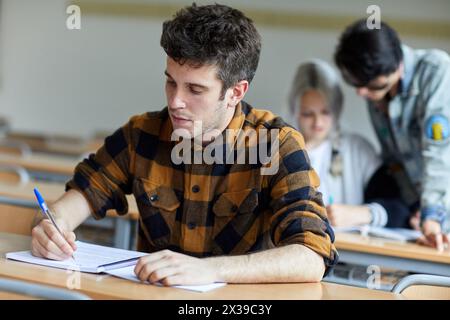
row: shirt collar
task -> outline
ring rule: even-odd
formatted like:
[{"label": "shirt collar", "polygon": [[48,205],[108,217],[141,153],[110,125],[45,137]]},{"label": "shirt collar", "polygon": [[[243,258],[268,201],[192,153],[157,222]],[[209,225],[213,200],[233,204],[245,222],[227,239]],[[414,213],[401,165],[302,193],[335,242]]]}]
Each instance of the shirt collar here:
[{"label": "shirt collar", "polygon": [[169,115],[168,111],[168,107],[165,107],[162,111],[162,119],[166,119],[164,120],[163,121],[160,132],[159,139],[166,142],[171,141],[171,138],[173,130],[172,122]]},{"label": "shirt collar", "polygon": [[235,130],[235,132],[236,132],[243,128],[243,125],[246,117],[242,109],[242,102],[239,102],[236,106],[234,115],[230,122],[225,130]]},{"label": "shirt collar", "polygon": [[413,79],[416,63],[414,55],[414,50],[406,45],[402,45],[403,59],[404,71],[402,76],[400,80],[400,91],[399,93],[401,97],[406,97],[418,94],[419,90],[417,84]]}]

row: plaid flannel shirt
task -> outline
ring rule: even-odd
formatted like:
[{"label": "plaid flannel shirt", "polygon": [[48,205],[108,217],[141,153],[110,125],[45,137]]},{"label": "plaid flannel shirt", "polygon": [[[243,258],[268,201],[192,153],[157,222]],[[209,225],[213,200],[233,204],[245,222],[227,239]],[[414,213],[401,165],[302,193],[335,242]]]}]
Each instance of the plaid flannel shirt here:
[{"label": "plaid flannel shirt", "polygon": [[[120,214],[127,214],[128,206],[125,195],[133,192],[139,211],[138,250],[152,252],[163,249],[168,249],[198,257],[217,255],[238,255],[291,244],[301,244],[311,249],[323,257],[328,271],[337,261],[338,256],[334,244],[334,233],[328,221],[321,194],[317,191],[319,179],[309,162],[302,135],[269,111],[255,109],[242,101],[236,108],[235,114],[227,128],[244,134],[250,130],[258,135],[264,129],[278,129],[279,152],[272,152],[271,156],[279,156],[278,170],[272,175],[261,175],[262,163],[237,163],[189,164],[183,163],[175,164],[171,157],[172,150],[179,142],[171,140],[173,129],[167,108],[157,112],[151,112],[132,117],[129,122],[105,139],[105,143],[97,152],[77,165],[73,179],[67,183],[66,190],[73,188],[82,193],[89,203],[96,219],[103,218],[109,209],[114,209]],[[245,150],[261,147],[258,139],[245,139]],[[273,142],[269,139],[266,148],[271,149]],[[236,137],[231,144],[237,143]]]}]

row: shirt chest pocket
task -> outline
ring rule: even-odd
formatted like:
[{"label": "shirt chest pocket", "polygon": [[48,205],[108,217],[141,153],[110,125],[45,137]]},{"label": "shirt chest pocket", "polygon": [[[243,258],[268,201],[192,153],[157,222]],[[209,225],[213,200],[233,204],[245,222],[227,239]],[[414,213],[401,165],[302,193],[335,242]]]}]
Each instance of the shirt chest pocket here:
[{"label": "shirt chest pocket", "polygon": [[255,189],[246,189],[241,191],[224,193],[218,197],[213,206],[214,217],[213,232],[213,238],[216,245],[213,251],[216,254],[224,254],[236,252],[246,252],[249,248],[241,248],[243,243],[249,245],[255,243],[258,233],[258,227],[256,223],[258,216],[258,194]]},{"label": "shirt chest pocket", "polygon": [[135,181],[133,192],[136,198],[137,205],[140,213],[140,219],[141,227],[149,241],[151,246],[156,250],[164,249],[170,244],[175,228],[177,217],[177,211],[180,206],[180,202],[176,195],[175,191],[171,188],[150,180],[140,178]]}]

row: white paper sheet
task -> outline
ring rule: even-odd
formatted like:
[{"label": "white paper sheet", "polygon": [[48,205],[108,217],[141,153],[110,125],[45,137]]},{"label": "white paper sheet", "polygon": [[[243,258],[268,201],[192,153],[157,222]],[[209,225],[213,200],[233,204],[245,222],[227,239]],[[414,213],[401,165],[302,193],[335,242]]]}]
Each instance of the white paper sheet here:
[{"label": "white paper sheet", "polygon": [[333,228],[337,232],[356,232],[362,235],[385,238],[387,239],[401,241],[405,242],[408,241],[415,241],[421,236],[421,232],[417,230],[406,229],[400,228],[389,228],[375,227],[367,225],[362,226],[344,227]]},{"label": "white paper sheet", "polygon": [[[136,282],[142,282],[135,276],[134,270],[135,266],[129,266],[123,268],[105,271],[107,273],[114,276]],[[198,285],[178,285],[173,287],[198,292],[205,292],[210,291],[214,289],[222,287],[226,285],[226,283],[210,283],[212,284]]]},{"label": "white paper sheet", "polygon": [[138,258],[148,254],[140,252],[120,249],[97,245],[90,244],[79,241],[76,242],[77,248],[74,254],[75,261],[71,258],[61,261],[50,260],[33,256],[30,251],[11,252],[6,254],[5,258],[35,264],[64,269],[77,270],[82,272],[99,273],[112,268],[121,268],[130,265],[135,265]]}]

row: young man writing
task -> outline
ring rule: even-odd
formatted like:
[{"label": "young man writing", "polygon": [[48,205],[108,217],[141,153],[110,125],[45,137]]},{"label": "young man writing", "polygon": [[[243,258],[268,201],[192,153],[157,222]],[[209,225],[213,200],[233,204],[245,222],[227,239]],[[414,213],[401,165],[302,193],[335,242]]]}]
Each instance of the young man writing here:
[{"label": "young man writing", "polygon": [[[215,281],[238,283],[320,281],[325,271],[336,263],[337,254],[333,244],[334,239],[318,189],[319,179],[308,162],[302,136],[270,112],[254,109],[242,100],[256,71],[261,47],[259,35],[251,21],[239,11],[223,5],[192,6],[178,12],[173,19],[164,23],[161,44],[167,55],[166,74],[167,107],[160,111],[132,117],[129,122],[106,139],[103,148],[77,166],[74,177],[67,185],[68,191],[51,206],[67,235],[65,239],[57,234],[51,224],[44,220],[33,229],[32,251],[35,255],[53,259],[64,259],[76,250],[72,231],[91,214],[98,218],[104,217],[107,209],[116,209],[120,215],[128,212],[125,194],[134,193],[140,213],[138,249],[151,253],[137,262],[135,273],[142,280],[153,282],[161,281],[164,285],[209,283]],[[224,146],[238,144],[240,135],[252,131],[257,138],[239,145],[245,151],[267,147],[271,148],[271,157],[279,158],[277,170],[269,173],[268,164],[230,161],[226,156],[234,153],[220,153],[221,148],[215,148],[214,163],[197,162],[184,154],[182,163],[173,155],[181,142],[172,140],[174,135],[202,141],[193,148],[204,152],[213,143],[217,146],[222,137],[226,137]],[[278,132],[276,139],[267,140],[260,139],[268,129]],[[196,127],[199,123],[202,129],[199,134]]]}]

